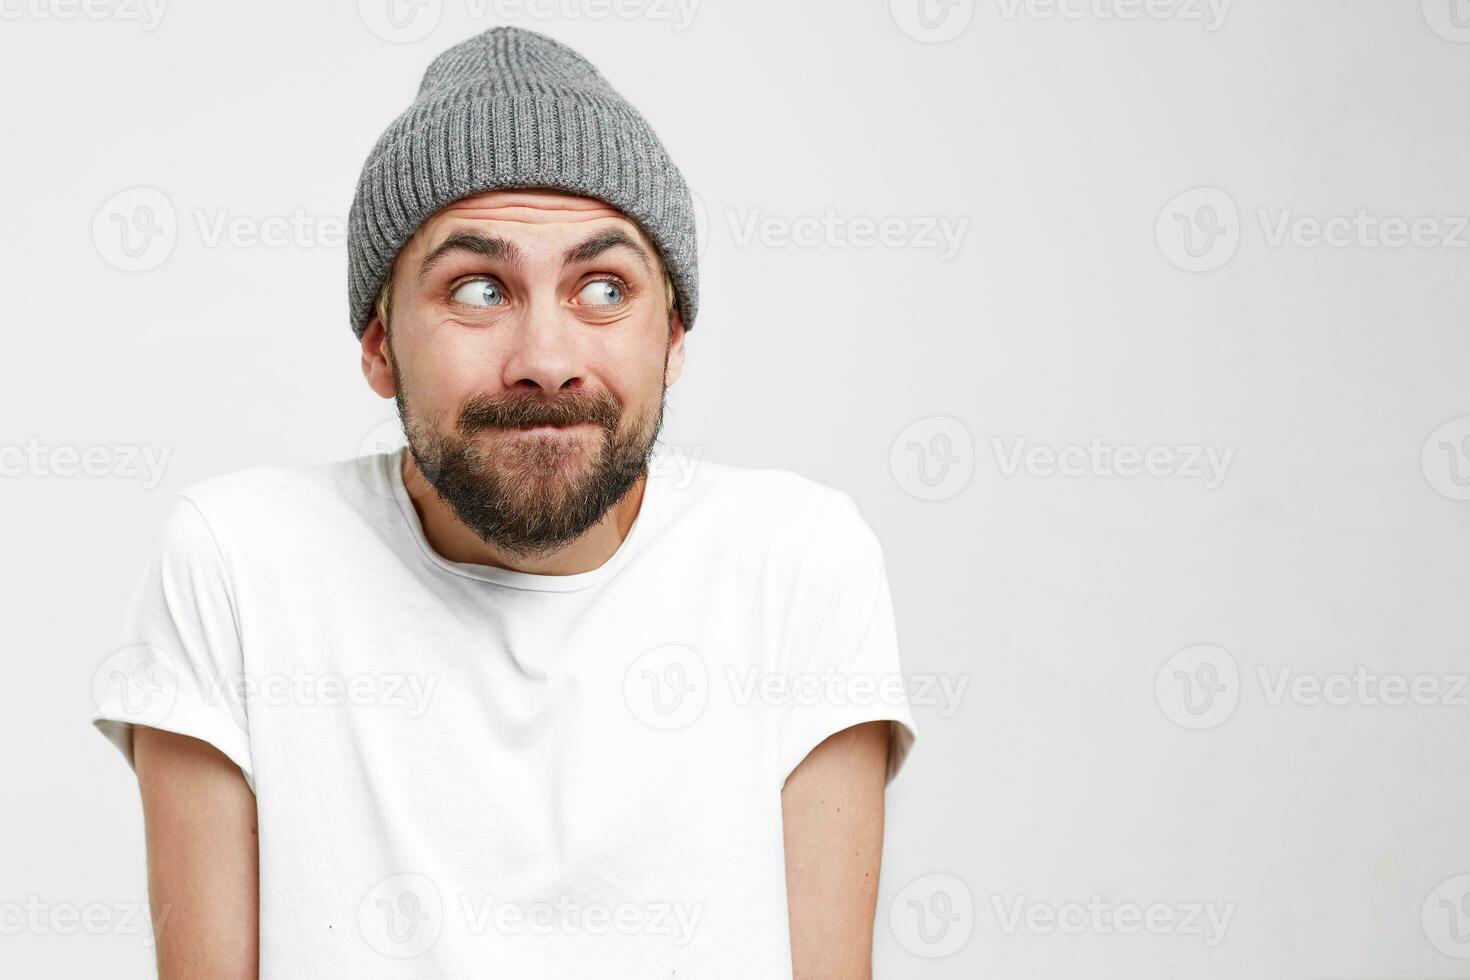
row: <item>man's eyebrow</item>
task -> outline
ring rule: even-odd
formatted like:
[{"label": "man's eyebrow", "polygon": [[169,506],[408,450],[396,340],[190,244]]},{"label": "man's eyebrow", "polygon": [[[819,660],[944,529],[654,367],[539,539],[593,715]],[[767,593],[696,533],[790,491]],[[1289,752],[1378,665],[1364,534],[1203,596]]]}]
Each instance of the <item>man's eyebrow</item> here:
[{"label": "man's eyebrow", "polygon": [[428,277],[434,266],[451,252],[468,252],[507,262],[513,268],[519,270],[523,268],[523,256],[516,244],[504,238],[483,236],[473,233],[464,232],[454,234],[432,250],[421,263],[416,277],[421,285]]},{"label": "man's eyebrow", "polygon": [[623,230],[617,229],[610,229],[596,235],[569,249],[564,253],[563,264],[567,265],[589,261],[610,249],[616,247],[626,247],[635,253],[647,272],[651,275],[653,270],[649,253]]}]

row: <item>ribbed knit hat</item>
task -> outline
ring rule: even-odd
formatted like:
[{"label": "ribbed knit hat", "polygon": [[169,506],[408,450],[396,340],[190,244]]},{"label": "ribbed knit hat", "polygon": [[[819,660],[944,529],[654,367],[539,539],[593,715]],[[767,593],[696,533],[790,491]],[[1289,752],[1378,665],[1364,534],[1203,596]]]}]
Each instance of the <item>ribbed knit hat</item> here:
[{"label": "ribbed knit hat", "polygon": [[578,53],[547,36],[520,28],[498,25],[437,55],[425,74],[414,101],[382,134],[364,165],[348,218],[349,311],[354,334],[360,339],[372,317],[374,303],[398,252],[423,222],[442,207],[467,196],[489,190],[527,188],[555,189],[604,201],[635,220],[660,251],[672,279],[685,329],[692,329],[698,301],[696,230],[691,196],[685,182],[646,120]]}]

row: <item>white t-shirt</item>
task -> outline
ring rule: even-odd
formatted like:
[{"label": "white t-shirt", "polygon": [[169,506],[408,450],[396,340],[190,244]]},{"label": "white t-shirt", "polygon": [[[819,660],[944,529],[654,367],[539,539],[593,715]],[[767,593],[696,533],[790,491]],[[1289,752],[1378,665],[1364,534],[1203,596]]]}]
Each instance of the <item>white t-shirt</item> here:
[{"label": "white t-shirt", "polygon": [[209,742],[240,766],[258,801],[261,978],[315,978],[790,978],[780,790],[788,774],[825,737],[859,722],[893,720],[888,779],[897,773],[917,734],[901,677],[890,594],[880,544],[848,495],[787,471],[718,465],[660,445],[637,518],[613,557],[591,572],[553,577],[446,560],[429,546],[399,473],[403,449],[311,467],[254,467],[189,485],[175,501],[156,553],[132,596],[122,645],[97,673],[97,725],[132,762],[131,724],[180,732]]}]

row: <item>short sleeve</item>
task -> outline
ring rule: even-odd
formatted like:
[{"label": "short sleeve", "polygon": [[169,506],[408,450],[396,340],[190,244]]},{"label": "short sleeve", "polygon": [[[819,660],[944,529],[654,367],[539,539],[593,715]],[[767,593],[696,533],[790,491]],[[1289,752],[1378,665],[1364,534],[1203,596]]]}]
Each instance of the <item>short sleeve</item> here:
[{"label": "short sleeve", "polygon": [[152,555],[128,602],[120,646],[102,662],[93,678],[94,725],[119,748],[130,765],[134,764],[132,735],[134,726],[141,725],[194,737],[213,745],[240,768],[253,792],[254,785],[247,716],[239,691],[243,660],[234,602],[221,550],[202,512],[192,500],[182,495],[176,498]]},{"label": "short sleeve", "polygon": [[905,763],[918,734],[901,668],[890,589],[881,545],[849,496],[840,493],[840,501],[813,538],[793,595],[792,610],[799,623],[791,633],[793,648],[784,667],[792,694],[781,707],[777,742],[782,778],[786,778],[825,738],[858,724],[883,720],[892,721],[886,781],[891,782]]}]

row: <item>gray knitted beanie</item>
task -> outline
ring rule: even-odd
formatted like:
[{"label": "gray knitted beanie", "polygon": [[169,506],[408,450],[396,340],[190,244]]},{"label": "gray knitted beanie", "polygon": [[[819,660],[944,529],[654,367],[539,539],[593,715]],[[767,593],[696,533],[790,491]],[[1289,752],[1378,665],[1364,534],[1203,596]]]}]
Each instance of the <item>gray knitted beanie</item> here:
[{"label": "gray knitted beanie", "polygon": [[372,317],[374,303],[398,252],[423,222],[441,208],[464,197],[488,190],[526,188],[556,189],[604,201],[635,220],[660,251],[672,279],[685,329],[692,329],[698,301],[696,232],[692,200],[686,183],[645,119],[580,54],[542,34],[520,28],[496,26],[441,53],[428,67],[413,103],[383,133],[365,163],[348,218],[349,310],[354,334],[360,339]]}]

